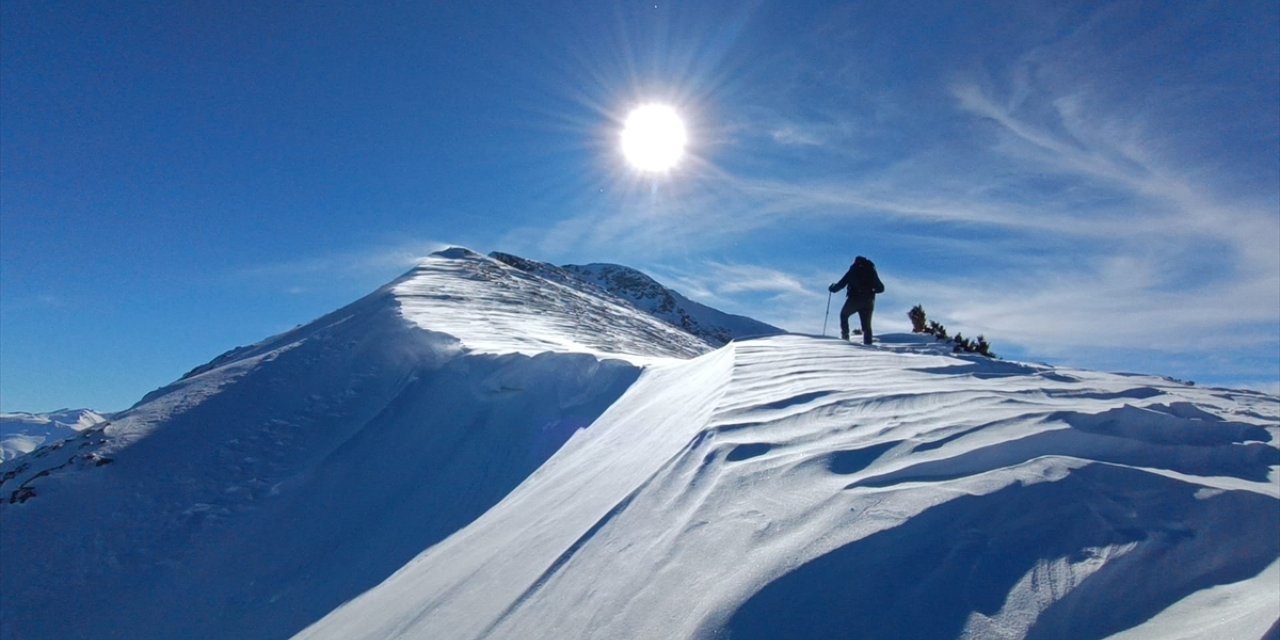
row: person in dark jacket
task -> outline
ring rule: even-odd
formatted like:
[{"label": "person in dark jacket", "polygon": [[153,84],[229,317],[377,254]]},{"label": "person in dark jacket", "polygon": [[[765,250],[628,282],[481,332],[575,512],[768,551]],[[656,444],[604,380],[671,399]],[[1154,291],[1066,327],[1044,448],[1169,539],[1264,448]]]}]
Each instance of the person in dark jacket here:
[{"label": "person in dark jacket", "polygon": [[857,256],[846,274],[837,282],[829,285],[829,291],[833,293],[847,287],[847,299],[840,312],[841,338],[847,341],[849,337],[849,317],[856,312],[859,316],[864,344],[871,345],[873,338],[871,318],[874,310],[875,295],[884,292],[884,286],[877,273],[874,263],[862,256]]}]

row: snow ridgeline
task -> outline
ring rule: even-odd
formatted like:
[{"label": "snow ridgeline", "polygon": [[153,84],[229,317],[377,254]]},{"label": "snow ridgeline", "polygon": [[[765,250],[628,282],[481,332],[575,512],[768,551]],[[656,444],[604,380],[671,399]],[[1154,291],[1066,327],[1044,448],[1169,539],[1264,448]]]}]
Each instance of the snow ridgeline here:
[{"label": "snow ridgeline", "polygon": [[[225,354],[75,438],[47,445],[0,467],[0,548],[5,556],[0,578],[0,637],[286,638],[382,580],[416,555],[480,515],[510,491],[578,430],[586,427],[637,378],[642,363],[705,354],[711,346],[603,294],[556,285],[468,251],[436,255],[385,288],[303,327]],[[64,602],[76,602],[75,615],[49,615]]]},{"label": "snow ridgeline", "polygon": [[784,330],[751,318],[726,313],[690,300],[678,292],[665,287],[642,272],[628,267],[612,264],[567,265],[557,266],[499,252],[491,252],[490,257],[549,281],[564,284],[576,289],[600,291],[623,300],[646,314],[698,337],[717,348],[735,339],[783,334]]},{"label": "snow ridgeline", "polygon": [[[87,442],[18,460],[31,466],[0,484],[4,496],[19,483],[34,490],[29,501],[1,505],[0,635],[159,638],[437,638],[1107,637],[1262,637],[1279,620],[1280,400],[1262,394],[1192,387],[1160,378],[1094,373],[953,356],[911,336],[889,336],[875,349],[801,335],[735,342],[718,350],[598,291],[540,277],[462,250],[435,255],[399,281],[306,327],[225,356],[148,398]],[[75,613],[48,614],[73,601]]]},{"label": "snow ridgeline", "polygon": [[1095,638],[1130,630],[1142,637],[1262,637],[1280,619],[1280,543],[1276,398],[1250,393],[1196,388],[1158,378],[1091,373],[935,354],[908,335],[874,350],[799,335],[739,342],[697,360],[652,368],[589,429],[579,434],[500,504],[378,586],[302,633],[301,638],[842,638]]},{"label": "snow ridgeline", "polygon": [[106,416],[88,409],[63,409],[47,413],[0,413],[0,463],[30,453],[47,442],[52,443],[70,438],[107,420]]}]

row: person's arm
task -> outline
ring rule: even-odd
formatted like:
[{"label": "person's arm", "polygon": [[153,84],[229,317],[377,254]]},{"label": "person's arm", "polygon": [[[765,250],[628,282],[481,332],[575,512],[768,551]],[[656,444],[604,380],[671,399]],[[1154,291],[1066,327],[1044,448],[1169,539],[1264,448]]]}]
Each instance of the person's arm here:
[{"label": "person's arm", "polygon": [[829,286],[829,291],[833,293],[842,289],[850,283],[852,278],[853,270],[851,267],[842,278],[836,283]]}]

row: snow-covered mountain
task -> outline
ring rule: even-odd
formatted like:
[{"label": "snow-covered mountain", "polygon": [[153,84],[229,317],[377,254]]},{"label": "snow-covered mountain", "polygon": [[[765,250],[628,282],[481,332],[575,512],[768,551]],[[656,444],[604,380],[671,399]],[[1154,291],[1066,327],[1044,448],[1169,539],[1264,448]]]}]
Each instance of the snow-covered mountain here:
[{"label": "snow-covered mountain", "polygon": [[665,287],[642,272],[625,266],[610,264],[572,265],[556,266],[494,251],[490,256],[512,266],[525,270],[550,280],[582,287],[581,283],[588,283],[629,302],[638,309],[701,338],[714,346],[722,346],[735,339],[783,334],[784,330],[748,317],[726,313],[691,300],[674,290]]},{"label": "snow-covered mountain", "polygon": [[781,329],[744,316],[728,314],[688,299],[678,292],[664,287],[642,272],[625,266],[610,264],[591,264],[587,265],[565,265],[566,270],[600,286],[611,293],[629,300],[638,308],[673,325],[699,336],[720,347],[734,339],[745,337],[758,337],[786,333]]},{"label": "snow-covered mountain", "polygon": [[596,288],[456,249],[434,255],[387,287],[304,327],[228,353],[77,438],[0,465],[0,637],[180,638],[854,638],[1262,637],[1280,630],[1280,399],[1254,392],[1201,388],[1157,377],[1097,373],[952,355],[916,336],[887,336],[874,348],[795,334],[737,341],[718,349]]},{"label": "snow-covered mountain", "polygon": [[88,409],[62,409],[46,413],[30,413],[20,412],[0,414],[0,463],[30,452],[44,444],[72,437],[81,432],[106,420],[105,416]]}]

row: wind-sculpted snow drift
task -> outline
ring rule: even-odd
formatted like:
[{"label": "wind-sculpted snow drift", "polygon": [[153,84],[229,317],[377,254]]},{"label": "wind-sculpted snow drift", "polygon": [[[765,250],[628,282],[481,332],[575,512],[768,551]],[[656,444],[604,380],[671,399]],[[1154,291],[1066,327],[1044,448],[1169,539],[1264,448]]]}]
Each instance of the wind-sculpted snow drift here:
[{"label": "wind-sculpted snow drift", "polygon": [[690,300],[678,292],[665,287],[640,271],[619,265],[608,264],[566,265],[560,267],[495,251],[489,255],[497,260],[551,281],[566,284],[578,288],[599,289],[624,300],[645,313],[690,333],[718,347],[735,339],[783,334],[783,330],[754,319],[725,313]]},{"label": "wind-sculpted snow drift", "polygon": [[1157,377],[1097,373],[950,355],[914,336],[889,336],[871,349],[804,335],[737,341],[717,350],[591,287],[550,279],[457,249],[435,256],[394,284],[309,326],[225,356],[145,400],[104,429],[1,465],[2,621],[4,637],[439,638],[1211,638],[1274,637],[1280,609],[1280,399],[1256,393],[1200,388]]}]

